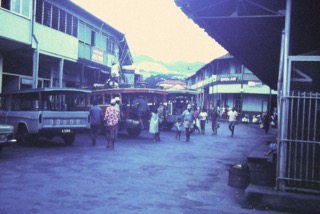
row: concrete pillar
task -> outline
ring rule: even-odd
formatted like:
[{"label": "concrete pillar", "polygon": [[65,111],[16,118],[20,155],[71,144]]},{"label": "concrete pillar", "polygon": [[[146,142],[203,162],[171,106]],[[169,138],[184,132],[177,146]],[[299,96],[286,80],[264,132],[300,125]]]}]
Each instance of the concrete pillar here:
[{"label": "concrete pillar", "polygon": [[32,74],[33,78],[33,84],[32,88],[37,88],[38,86],[38,76],[39,60],[39,53],[37,49],[34,49],[33,56],[33,76]]},{"label": "concrete pillar", "polygon": [[3,57],[1,53],[0,54],[0,93],[2,93],[2,89],[3,75]]},{"label": "concrete pillar", "polygon": [[63,86],[63,73],[64,63],[64,59],[60,59],[59,66],[59,88],[62,88]]}]

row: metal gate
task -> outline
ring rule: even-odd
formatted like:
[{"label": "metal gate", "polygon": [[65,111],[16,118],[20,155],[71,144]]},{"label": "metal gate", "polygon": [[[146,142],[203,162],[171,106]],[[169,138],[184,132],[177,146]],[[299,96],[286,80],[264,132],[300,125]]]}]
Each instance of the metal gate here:
[{"label": "metal gate", "polygon": [[277,189],[284,191],[288,190],[305,192],[320,193],[320,56],[290,56],[288,62],[288,71],[282,79],[287,79],[288,83],[284,86],[282,91],[278,94],[280,103],[279,122],[278,151]]}]

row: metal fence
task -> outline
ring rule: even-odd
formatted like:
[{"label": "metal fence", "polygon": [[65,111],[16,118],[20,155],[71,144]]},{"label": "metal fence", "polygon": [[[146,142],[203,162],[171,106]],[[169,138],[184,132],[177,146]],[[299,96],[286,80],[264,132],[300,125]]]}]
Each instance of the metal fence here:
[{"label": "metal fence", "polygon": [[278,159],[277,182],[277,188],[284,191],[286,190],[317,193],[320,193],[320,81],[320,56],[301,56],[299,57],[290,57],[288,67],[289,72],[288,79],[290,84],[286,85],[290,88],[284,93],[280,93],[280,123],[278,145]]}]

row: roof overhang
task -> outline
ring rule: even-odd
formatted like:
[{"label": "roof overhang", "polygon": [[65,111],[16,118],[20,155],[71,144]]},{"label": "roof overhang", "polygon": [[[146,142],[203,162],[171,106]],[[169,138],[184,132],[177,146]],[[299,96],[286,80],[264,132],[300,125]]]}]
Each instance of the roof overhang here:
[{"label": "roof overhang", "polygon": [[285,12],[286,0],[280,0],[275,1],[269,0],[243,0],[239,1],[229,0],[175,0],[176,3],[186,15],[202,28],[214,39],[228,51],[232,55],[254,73],[259,78],[273,89],[277,89],[277,84],[281,46],[281,39],[285,24]]}]

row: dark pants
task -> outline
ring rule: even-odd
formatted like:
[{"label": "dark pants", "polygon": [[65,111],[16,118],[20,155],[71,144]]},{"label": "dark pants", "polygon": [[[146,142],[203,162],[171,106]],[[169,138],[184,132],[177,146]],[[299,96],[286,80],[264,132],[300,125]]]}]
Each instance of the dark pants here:
[{"label": "dark pants", "polygon": [[156,132],[158,133],[153,134],[153,141],[160,141],[160,132]]},{"label": "dark pants", "polygon": [[190,136],[193,130],[192,128],[186,128],[186,140],[189,141],[190,140]]},{"label": "dark pants", "polygon": [[96,144],[96,140],[100,130],[100,124],[91,124],[90,133],[90,137],[92,141],[92,145],[95,145]]},{"label": "dark pants", "polygon": [[206,120],[200,120],[201,132],[204,133],[205,133],[205,130]]},{"label": "dark pants", "polygon": [[212,132],[216,132],[215,131],[217,120],[212,120]]},{"label": "dark pants", "polygon": [[177,137],[175,138],[180,140],[181,136],[181,130],[177,130],[176,136]]},{"label": "dark pants", "polygon": [[234,134],[234,131],[236,123],[236,121],[231,121],[233,122],[229,122],[229,129],[231,132],[231,136],[235,135]]},{"label": "dark pants", "polygon": [[265,134],[268,134],[270,125],[269,123],[265,123],[263,127],[265,131]]},{"label": "dark pants", "polygon": [[107,143],[107,147],[111,147],[111,149],[114,149],[115,140],[116,138],[117,126],[119,125],[114,125],[116,126],[112,126],[106,127],[106,135]]}]

